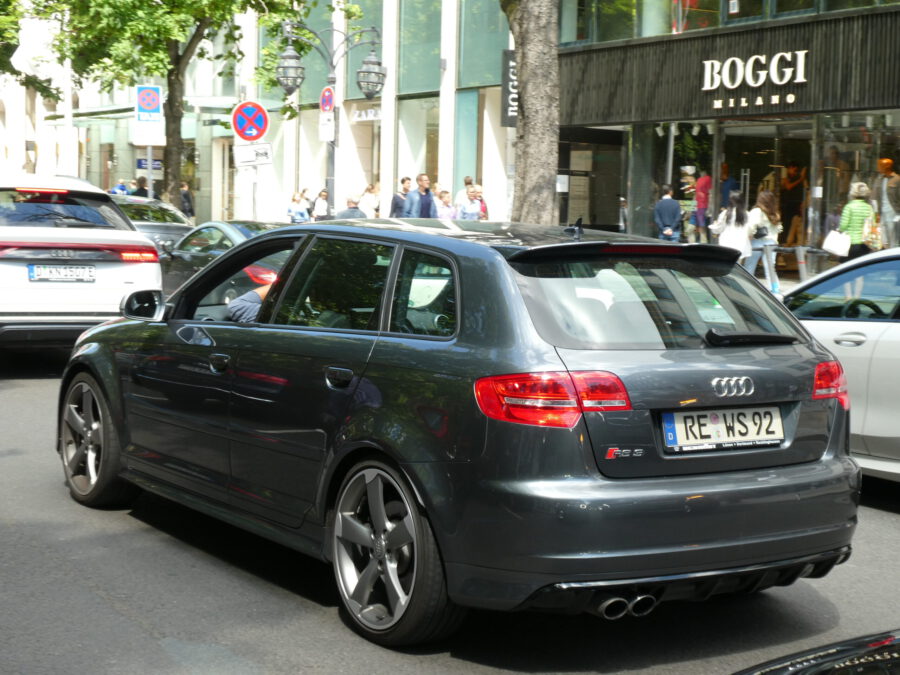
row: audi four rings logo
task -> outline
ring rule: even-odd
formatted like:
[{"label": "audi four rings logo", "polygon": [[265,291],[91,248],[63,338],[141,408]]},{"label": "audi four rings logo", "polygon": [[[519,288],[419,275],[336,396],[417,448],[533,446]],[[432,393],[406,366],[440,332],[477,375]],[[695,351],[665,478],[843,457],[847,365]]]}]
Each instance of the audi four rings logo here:
[{"label": "audi four rings logo", "polygon": [[51,249],[51,257],[58,258],[69,258],[74,257],[76,251],[67,249]]},{"label": "audi four rings logo", "polygon": [[712,379],[711,381],[715,394],[720,397],[728,397],[749,396],[754,393],[755,387],[752,378],[746,377],[721,377]]}]

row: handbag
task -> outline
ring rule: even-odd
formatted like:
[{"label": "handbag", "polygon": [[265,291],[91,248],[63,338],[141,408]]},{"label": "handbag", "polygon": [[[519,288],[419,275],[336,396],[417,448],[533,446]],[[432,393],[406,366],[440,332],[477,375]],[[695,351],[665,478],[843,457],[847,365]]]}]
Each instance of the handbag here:
[{"label": "handbag", "polygon": [[826,251],[838,257],[847,257],[851,244],[849,235],[837,230],[832,230],[827,235],[822,244],[822,248]]},{"label": "handbag", "polygon": [[875,223],[873,216],[868,216],[865,221],[863,231],[863,242],[870,248],[875,251],[881,250],[882,246],[882,238],[879,224]]},{"label": "handbag", "polygon": [[753,235],[753,239],[761,239],[765,238],[769,236],[769,232],[768,227],[764,226],[758,226],[755,231]]}]

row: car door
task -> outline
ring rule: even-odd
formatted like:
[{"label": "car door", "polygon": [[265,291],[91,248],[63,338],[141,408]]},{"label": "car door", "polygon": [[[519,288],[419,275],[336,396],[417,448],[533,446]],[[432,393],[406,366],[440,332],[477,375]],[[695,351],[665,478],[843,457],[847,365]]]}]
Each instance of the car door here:
[{"label": "car door", "polygon": [[242,348],[236,365],[231,413],[231,439],[232,500],[238,507],[291,527],[299,527],[315,500],[325,463],[342,442],[351,442],[357,431],[346,426],[351,410],[377,405],[379,394],[365,378],[366,364],[378,338],[383,296],[394,248],[383,243],[319,235],[303,255],[270,316],[253,329],[253,341]]},{"label": "car door", "polygon": [[239,324],[229,318],[228,307],[222,300],[222,289],[249,264],[273,264],[295,248],[299,238],[283,237],[251,248],[194,280],[174,299],[175,307],[171,320],[143,325],[140,338],[126,348],[129,366],[123,373],[122,388],[130,440],[125,453],[135,470],[210,498],[225,502],[230,478],[229,435],[229,410],[238,354],[253,338],[252,324]]},{"label": "car door", "polygon": [[234,246],[235,242],[231,236],[220,227],[215,225],[202,227],[185,237],[170,254],[168,260],[164,260],[162,264],[163,274],[163,290],[166,295],[170,295],[185,282],[215,259]]},{"label": "car door", "polygon": [[787,302],[788,306],[814,336],[838,358],[844,368],[851,402],[851,450],[861,454],[897,455],[897,440],[900,436],[891,420],[895,403],[900,397],[900,378],[883,376],[896,371],[898,343],[900,339],[898,312],[900,297],[900,260],[887,259],[860,266],[828,278],[790,297]]}]

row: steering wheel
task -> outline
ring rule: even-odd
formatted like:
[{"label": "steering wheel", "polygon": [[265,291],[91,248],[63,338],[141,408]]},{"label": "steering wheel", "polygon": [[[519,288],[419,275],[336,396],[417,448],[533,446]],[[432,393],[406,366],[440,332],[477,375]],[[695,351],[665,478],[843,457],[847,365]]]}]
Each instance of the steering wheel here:
[{"label": "steering wheel", "polygon": [[860,308],[865,307],[871,310],[871,317],[882,318],[888,315],[874,302],[867,299],[857,298],[850,301],[843,306],[841,312],[841,316],[845,318],[858,318],[860,315]]}]

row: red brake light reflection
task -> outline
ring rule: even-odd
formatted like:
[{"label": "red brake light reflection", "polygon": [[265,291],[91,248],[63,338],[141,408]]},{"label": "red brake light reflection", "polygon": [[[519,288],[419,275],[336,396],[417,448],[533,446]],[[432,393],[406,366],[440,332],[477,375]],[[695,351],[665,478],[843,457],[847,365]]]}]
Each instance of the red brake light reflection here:
[{"label": "red brake light reflection", "polygon": [[845,410],[850,410],[850,402],[845,375],[840,363],[836,361],[830,361],[817,364],[815,372],[812,399],[825,399],[836,398]]},{"label": "red brake light reflection", "polygon": [[273,284],[277,279],[277,272],[269,268],[258,265],[250,265],[243,269],[244,271],[254,283],[261,285]]},{"label": "red brake light reflection", "polygon": [[66,194],[70,191],[66,189],[42,188],[34,188],[18,187],[14,189],[19,192],[38,193]]},{"label": "red brake light reflection", "polygon": [[555,372],[516,374],[481,378],[475,382],[475,394],[480,410],[490,418],[510,422],[543,426],[570,428],[575,426],[584,411],[631,410],[631,404],[624,386],[619,378],[611,373],[599,371],[574,372]]}]

